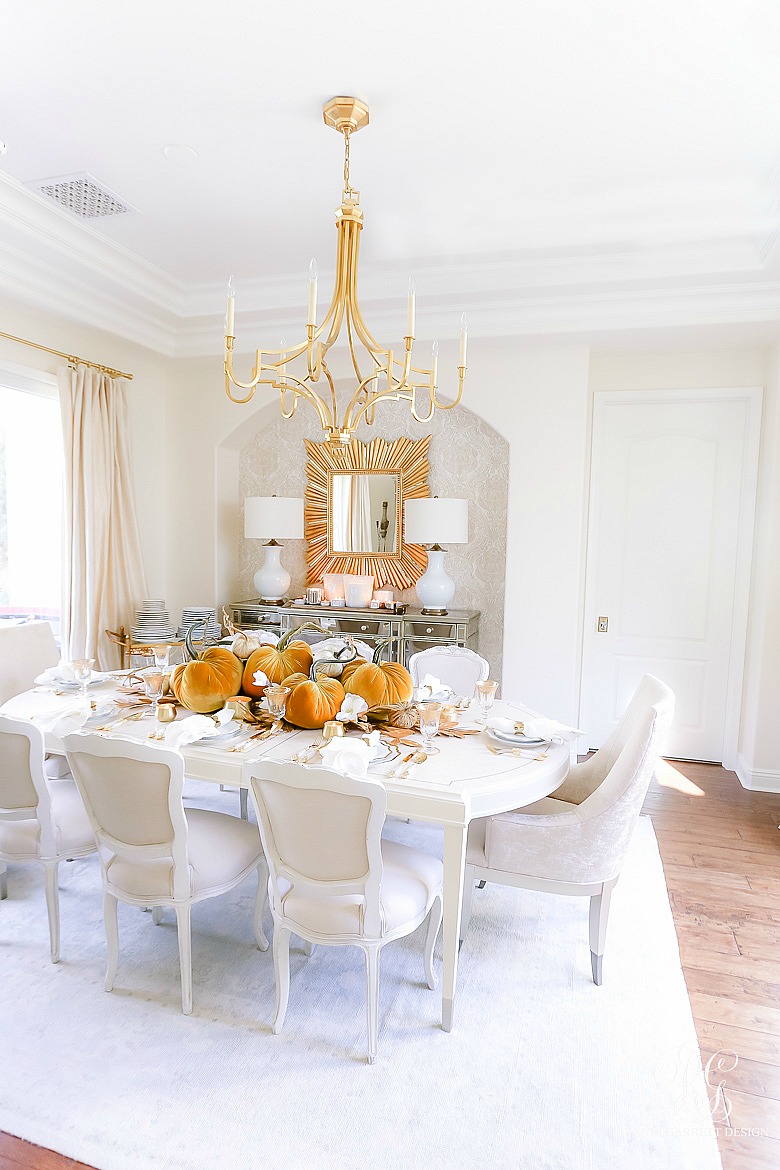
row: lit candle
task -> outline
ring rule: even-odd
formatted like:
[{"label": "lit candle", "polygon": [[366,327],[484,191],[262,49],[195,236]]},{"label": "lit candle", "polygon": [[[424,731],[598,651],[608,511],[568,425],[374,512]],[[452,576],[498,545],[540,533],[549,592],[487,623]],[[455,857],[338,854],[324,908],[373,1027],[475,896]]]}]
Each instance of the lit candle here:
[{"label": "lit candle", "polygon": [[231,274],[228,284],[228,294],[226,324],[226,334],[229,336],[234,336],[235,298],[235,291],[234,276]]},{"label": "lit candle", "polygon": [[407,309],[407,337],[415,337],[415,281],[413,276],[410,276],[408,286]]},{"label": "lit candle", "polygon": [[461,316],[460,347],[459,367],[466,367],[467,341],[467,319],[465,311]]},{"label": "lit candle", "polygon": [[309,270],[309,289],[308,312],[308,325],[316,325],[317,297],[317,285],[318,273],[316,261],[313,257],[310,263]]},{"label": "lit candle", "polygon": [[437,387],[437,373],[438,361],[439,345],[438,341],[434,341],[432,347],[432,374],[434,387]]}]

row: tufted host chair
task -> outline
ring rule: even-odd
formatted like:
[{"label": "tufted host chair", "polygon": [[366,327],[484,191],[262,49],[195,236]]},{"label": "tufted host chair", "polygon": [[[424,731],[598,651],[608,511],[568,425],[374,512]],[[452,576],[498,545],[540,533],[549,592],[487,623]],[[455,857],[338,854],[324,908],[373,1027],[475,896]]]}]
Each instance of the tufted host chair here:
[{"label": "tufted host chair", "polygon": [[44,771],[44,744],[42,731],[29,721],[0,716],[0,860],[3,864],[0,876],[0,896],[5,897],[7,893],[6,863],[37,862],[43,866],[50,937],[51,962],[59,963],[60,927],[58,881],[58,868],[60,861],[88,855],[97,851],[94,833],[73,778],[50,782]]},{"label": "tufted host chair", "polygon": [[431,674],[453,690],[456,694],[465,698],[474,697],[477,682],[486,680],[489,675],[489,663],[470,648],[450,645],[425,649],[411,656],[409,662],[409,669],[415,688],[421,685],[426,674]]},{"label": "tufted host chair", "polygon": [[183,1013],[192,1013],[191,908],[197,902],[229,891],[256,870],[259,882],[254,915],[255,935],[261,950],[269,947],[261,925],[265,901],[266,869],[257,827],[227,814],[183,806],[184,761],[178,752],[128,741],[75,732],[63,739],[75,780],[81,792],[98,843],[103,872],[104,916],[108,953],[105,990],[113,989],[118,963],[118,901],[154,909],[157,923],[163,907],[173,907],[177,919]]},{"label": "tufted host chair", "polygon": [[674,694],[664,683],[648,674],[641,681],[624,716],[607,741],[592,757],[572,767],[562,785],[549,797],[524,808],[471,822],[468,837],[461,936],[467,931],[475,879],[562,894],[590,896],[590,944],[593,981],[601,986],[604,948],[611,893],[620,874],[623,862],[648,786],[674,714]]},{"label": "tufted host chair", "polygon": [[292,932],[311,944],[354,945],[363,948],[366,963],[369,1064],[377,1058],[379,959],[382,946],[411,933],[429,916],[424,957],[428,987],[434,989],[433,951],[442,916],[442,862],[407,846],[380,839],[387,805],[384,786],[373,780],[348,777],[326,768],[308,768],[292,763],[259,761],[251,778],[251,789],[270,872],[269,891],[274,924],[273,952],[276,978],[276,1010],[272,1030],[278,1035],[283,1025],[289,994],[289,940]]}]

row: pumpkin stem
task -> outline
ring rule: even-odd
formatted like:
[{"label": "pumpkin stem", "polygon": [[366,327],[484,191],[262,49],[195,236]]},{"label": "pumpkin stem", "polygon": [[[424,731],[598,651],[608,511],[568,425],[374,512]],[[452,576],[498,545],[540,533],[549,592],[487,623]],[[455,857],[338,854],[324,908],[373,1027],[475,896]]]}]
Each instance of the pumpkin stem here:
[{"label": "pumpkin stem", "polygon": [[325,668],[327,664],[326,662],[314,660],[309,672],[309,678],[313,681],[317,682],[318,673]]},{"label": "pumpkin stem", "polygon": [[194,623],[188,627],[185,636],[185,646],[190,659],[196,662],[200,656],[195,650],[192,641],[192,634],[194,630],[201,626],[203,627],[203,639],[205,643],[208,626],[208,621],[204,621]]},{"label": "pumpkin stem", "polygon": [[329,632],[322,627],[314,623],[307,622],[287,632],[280,640],[277,645],[276,649],[280,652],[284,650],[291,639],[292,639],[302,631],[308,629],[328,636]]},{"label": "pumpkin stem", "polygon": [[386,639],[378,642],[374,653],[372,661],[374,665],[380,665],[382,651],[390,644],[390,639]]}]

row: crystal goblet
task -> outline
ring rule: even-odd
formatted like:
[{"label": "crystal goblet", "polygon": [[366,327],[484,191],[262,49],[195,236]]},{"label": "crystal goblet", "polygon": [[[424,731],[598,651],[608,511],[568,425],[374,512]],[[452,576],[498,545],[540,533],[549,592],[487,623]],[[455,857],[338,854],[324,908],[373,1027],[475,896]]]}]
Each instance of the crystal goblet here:
[{"label": "crystal goblet", "polygon": [[275,684],[265,688],[264,696],[267,701],[269,711],[276,721],[280,721],[284,718],[287,699],[290,693],[290,688],[279,684]]},{"label": "crystal goblet", "polygon": [[493,680],[486,680],[476,683],[476,693],[480,711],[478,722],[484,725],[495,701],[495,697],[498,686],[498,682]]},{"label": "crystal goblet", "polygon": [[88,658],[72,660],[70,666],[75,678],[80,684],[81,696],[85,701],[87,698],[87,691],[92,672],[92,668],[94,664],[94,659]]},{"label": "crystal goblet", "polygon": [[153,715],[156,723],[160,723],[159,716],[159,702],[164,692],[165,686],[165,676],[164,671],[156,667],[149,668],[143,672],[144,686],[147,697],[153,700]]},{"label": "crystal goblet", "polygon": [[419,717],[420,729],[423,741],[423,749],[427,755],[437,754],[439,749],[433,746],[433,739],[439,731],[442,708],[442,703],[427,700],[416,703],[416,709]]}]

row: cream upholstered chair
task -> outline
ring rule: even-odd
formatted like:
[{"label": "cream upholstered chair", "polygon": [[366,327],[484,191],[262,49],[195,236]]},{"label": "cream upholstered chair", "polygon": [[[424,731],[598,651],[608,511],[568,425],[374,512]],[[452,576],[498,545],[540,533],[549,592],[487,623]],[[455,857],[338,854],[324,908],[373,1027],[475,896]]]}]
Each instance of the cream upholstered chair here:
[{"label": "cream upholstered chair", "polygon": [[60,932],[58,869],[60,861],[88,855],[97,851],[94,833],[80,796],[72,778],[50,783],[44,771],[44,744],[42,732],[31,722],[0,716],[0,859],[3,863],[0,875],[0,896],[7,897],[6,863],[37,862],[43,866],[50,937],[51,962],[59,962]]},{"label": "cream upholstered chair", "polygon": [[[10,698],[32,688],[36,678],[49,667],[56,666],[59,660],[59,653],[50,624],[45,621],[34,621],[11,626],[0,626],[0,705]],[[46,774],[52,780],[68,774],[62,756],[46,757]]]},{"label": "cream upholstered chair", "polygon": [[98,843],[103,872],[104,916],[108,950],[105,990],[113,989],[118,963],[117,901],[154,909],[157,923],[164,907],[173,907],[177,918],[183,1013],[192,1013],[191,912],[192,904],[228,891],[257,870],[259,882],[254,915],[255,936],[261,950],[269,947],[261,925],[266,889],[266,869],[257,827],[227,814],[183,806],[184,762],[180,753],[133,742],[75,732],[63,739],[75,780],[81,792]]},{"label": "cream upholstered chair", "polygon": [[309,768],[286,762],[259,762],[251,779],[251,789],[270,872],[269,891],[274,924],[273,950],[276,981],[276,1009],[272,1030],[278,1035],[283,1025],[289,994],[289,943],[291,931],[311,944],[354,945],[363,948],[366,964],[369,1063],[374,1063],[377,1051],[380,950],[389,942],[412,933],[429,915],[424,957],[428,987],[434,989],[433,951],[442,916],[442,864],[438,859],[398,843],[381,839],[387,801],[384,787],[374,780],[349,778],[327,768]]},{"label": "cream upholstered chair", "polygon": [[489,675],[489,665],[487,661],[469,648],[452,645],[446,645],[439,647],[432,647],[412,655],[409,661],[409,670],[415,687],[420,686],[426,674],[431,674],[453,690],[457,695],[467,698],[473,697],[477,682],[486,680]]},{"label": "cream upholstered chair", "polygon": [[467,931],[475,879],[555,893],[590,896],[590,943],[593,981],[602,984],[602,966],[610,901],[648,786],[673,717],[675,695],[664,683],[648,674],[644,676],[623,717],[606,742],[591,758],[572,766],[562,785],[551,796],[524,808],[471,822],[468,837],[461,938]]},{"label": "cream upholstered chair", "polygon": [[36,621],[17,625],[0,627],[0,704],[32,687],[36,677],[49,667],[56,666],[59,660],[59,654],[50,623],[43,621]]}]

